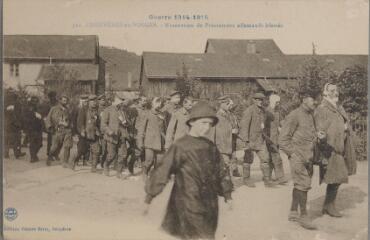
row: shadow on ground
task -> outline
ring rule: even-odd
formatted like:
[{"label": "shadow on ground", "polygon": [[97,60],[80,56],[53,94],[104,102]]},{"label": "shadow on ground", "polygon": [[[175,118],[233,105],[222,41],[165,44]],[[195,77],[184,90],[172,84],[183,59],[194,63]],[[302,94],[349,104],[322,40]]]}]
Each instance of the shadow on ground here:
[{"label": "shadow on ground", "polygon": [[[367,195],[366,193],[362,191],[359,187],[353,186],[349,186],[351,187],[340,187],[339,190],[336,202],[336,208],[340,211],[351,209],[356,207],[356,204],[362,203]],[[325,195],[322,196],[313,200],[309,201],[310,209],[310,215],[313,220],[322,216],[322,209],[325,198]]]}]

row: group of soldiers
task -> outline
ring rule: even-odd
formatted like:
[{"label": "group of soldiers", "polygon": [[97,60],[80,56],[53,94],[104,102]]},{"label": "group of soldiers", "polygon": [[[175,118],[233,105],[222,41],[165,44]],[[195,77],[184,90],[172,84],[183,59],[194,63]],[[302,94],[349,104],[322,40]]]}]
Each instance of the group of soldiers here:
[{"label": "group of soldiers", "polygon": [[[216,99],[218,123],[213,127],[207,136],[217,147],[229,173],[234,177],[242,177],[243,183],[249,187],[256,187],[250,176],[250,171],[254,156],[258,156],[264,184],[268,188],[287,183],[280,153],[284,152],[289,158],[293,184],[292,203],[289,220],[298,222],[305,228],[314,229],[315,227],[307,216],[306,203],[313,173],[313,164],[320,165],[320,181],[328,183],[323,212],[335,217],[342,216],[335,208],[335,201],[339,185],[348,182],[348,176],[355,173],[356,167],[349,119],[343,108],[338,103],[338,90],[336,84],[325,84],[322,103],[317,107],[317,95],[307,90],[300,93],[302,104],[283,120],[279,111],[280,97],[276,94],[272,94],[268,97],[268,108],[265,104],[267,97],[262,93],[256,93],[252,96],[253,102],[238,119],[234,112],[235,104],[230,96],[222,96]],[[108,176],[113,163],[117,178],[134,174],[136,162],[141,167],[144,178],[148,178],[153,170],[160,164],[161,157],[175,141],[187,135],[189,130],[188,121],[192,108],[199,100],[188,96],[184,96],[178,91],[172,91],[167,99],[155,96],[150,103],[146,97],[130,98],[122,94],[115,94],[112,100],[103,95],[81,96],[79,109],[70,111],[69,98],[62,94],[57,102],[55,93],[49,93],[49,108],[45,114],[38,111],[39,99],[31,96],[28,106],[24,112],[25,119],[24,130],[29,139],[29,146],[31,162],[38,162],[37,154],[42,145],[42,131],[48,133],[47,162],[48,167],[54,161],[59,159],[59,154],[63,149],[62,166],[75,169],[80,159],[91,161],[91,171],[96,173],[99,163],[104,175]],[[15,94],[12,100],[7,104],[5,121],[6,125],[5,157],[8,157],[9,148],[13,146],[15,158],[24,156],[20,149],[20,127],[17,121],[19,117],[19,105]],[[76,156],[70,157],[74,134],[78,136]],[[238,162],[236,155],[239,150],[244,151],[243,163]],[[238,169],[242,164],[242,174]]]}]

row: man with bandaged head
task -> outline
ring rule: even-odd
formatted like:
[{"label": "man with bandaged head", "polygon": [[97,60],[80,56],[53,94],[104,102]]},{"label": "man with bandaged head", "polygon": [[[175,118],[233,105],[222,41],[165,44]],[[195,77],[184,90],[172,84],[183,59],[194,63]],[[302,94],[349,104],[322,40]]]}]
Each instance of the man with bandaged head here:
[{"label": "man with bandaged head", "polygon": [[323,99],[321,103],[315,111],[315,119],[317,130],[322,132],[325,136],[326,147],[320,150],[321,171],[320,182],[322,181],[327,184],[326,195],[322,211],[323,214],[327,214],[332,217],[342,217],[342,214],[337,210],[335,202],[339,186],[343,183],[348,183],[348,175],[353,175],[356,171],[356,158],[353,146],[352,135],[350,125],[349,117],[342,106],[338,102],[339,98],[339,94],[337,86],[331,83],[327,83],[324,87],[323,94]]}]

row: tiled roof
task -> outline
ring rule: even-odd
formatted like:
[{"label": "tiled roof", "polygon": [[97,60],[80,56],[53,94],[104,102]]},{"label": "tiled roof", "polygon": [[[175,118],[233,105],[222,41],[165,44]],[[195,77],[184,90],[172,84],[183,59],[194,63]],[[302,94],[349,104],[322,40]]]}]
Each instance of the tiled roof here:
[{"label": "tiled roof", "polygon": [[255,50],[257,55],[264,57],[279,56],[283,55],[283,53],[277,45],[273,39],[208,39],[206,47],[206,52],[210,53],[214,53],[232,55],[238,55],[249,54],[248,49],[251,44],[255,44]]},{"label": "tiled roof", "polygon": [[75,64],[47,64],[43,65],[39,75],[38,80],[46,81],[49,80],[54,80],[58,75],[59,79],[70,80],[81,81],[98,80],[99,64],[93,64],[77,63]]},{"label": "tiled roof", "polygon": [[143,59],[145,72],[148,78],[172,78],[176,77],[176,73],[181,71],[183,64],[188,68],[189,75],[193,77],[206,78],[235,78],[264,77],[287,77],[289,74],[284,67],[285,61],[283,57],[274,56],[269,58],[264,58],[260,56],[252,55],[243,56],[241,55],[229,55],[213,54],[209,53],[205,54],[191,54],[169,53],[143,52]]},{"label": "tiled roof", "polygon": [[368,55],[286,55],[287,69],[294,74],[299,74],[300,70],[313,58],[318,60],[321,64],[326,65],[332,70],[338,73],[340,73],[347,68],[355,65],[359,65],[367,68],[368,62]]},{"label": "tiled roof", "polygon": [[97,55],[98,37],[94,35],[4,35],[4,58],[23,58],[34,59],[47,58],[51,57],[53,59],[78,59],[82,60],[91,59],[95,59]]}]

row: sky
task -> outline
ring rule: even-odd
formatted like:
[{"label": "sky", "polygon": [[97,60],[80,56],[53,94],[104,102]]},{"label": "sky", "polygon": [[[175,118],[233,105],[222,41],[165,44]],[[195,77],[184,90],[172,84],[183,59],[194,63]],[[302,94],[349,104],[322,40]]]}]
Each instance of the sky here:
[{"label": "sky", "polygon": [[[312,42],[316,47],[316,53],[321,54],[368,54],[369,12],[369,0],[286,0],[262,1],[252,0],[248,1],[186,0],[144,0],[140,1],[130,0],[4,0],[4,34],[17,34],[98,35],[100,45],[116,47],[140,54],[144,51],[196,53],[204,52],[206,41],[210,38],[249,39],[274,39],[283,52],[287,54],[307,54],[312,53]],[[237,28],[242,23],[260,27]],[[186,19],[194,15],[204,18],[198,20]],[[175,15],[185,15],[185,19],[175,19]],[[208,27],[212,25],[227,25],[230,27]],[[266,24],[274,24],[275,27],[266,27]],[[184,28],[181,24],[194,26]],[[193,27],[201,23],[203,27]],[[167,28],[166,24],[174,24]]]}]

